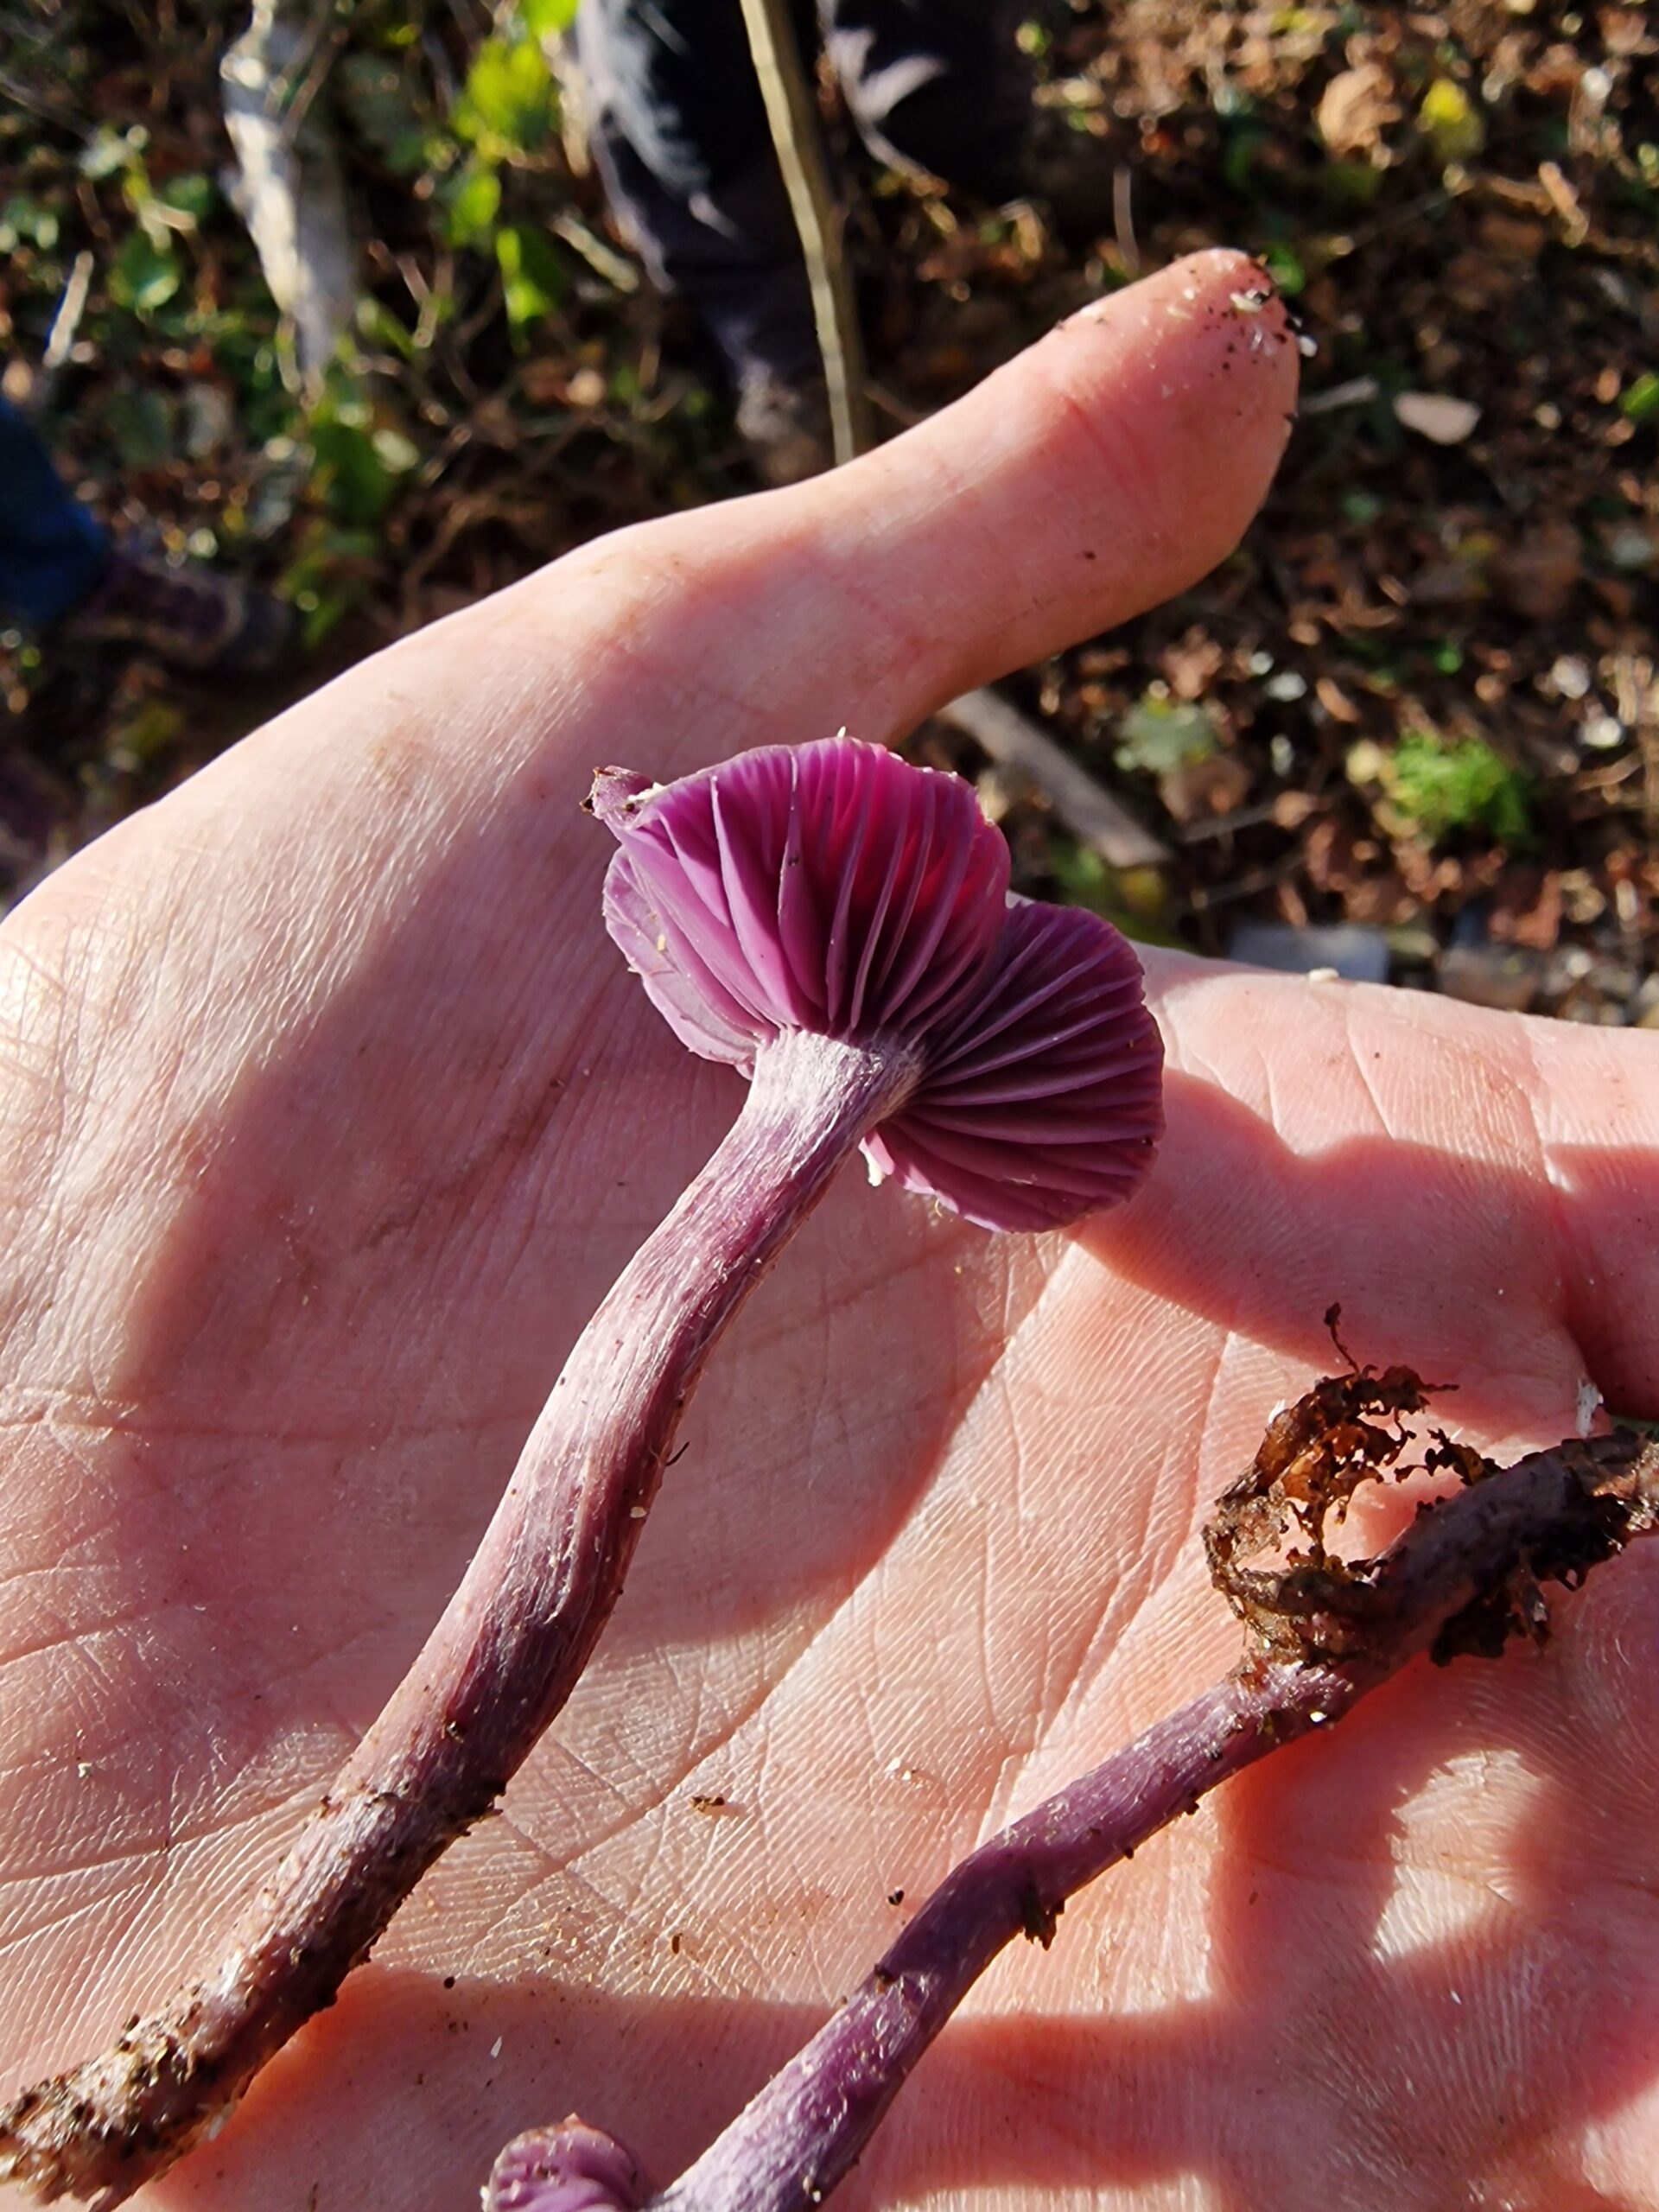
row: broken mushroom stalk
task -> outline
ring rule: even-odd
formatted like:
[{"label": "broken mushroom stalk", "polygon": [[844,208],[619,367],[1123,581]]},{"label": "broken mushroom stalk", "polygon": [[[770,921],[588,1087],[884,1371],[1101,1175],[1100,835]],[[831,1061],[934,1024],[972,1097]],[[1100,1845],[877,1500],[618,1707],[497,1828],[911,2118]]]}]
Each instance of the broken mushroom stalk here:
[{"label": "broken mushroom stalk", "polygon": [[[790,2212],[820,2203],[856,2161],[913,2068],[986,1966],[1017,1936],[1050,1945],[1065,1901],[1232,1776],[1298,1738],[1339,1721],[1360,1699],[1415,1656],[1496,1656],[1511,1634],[1541,1639],[1546,1624],[1538,1584],[1553,1580],[1575,1588],[1592,1567],[1659,1526],[1659,1447],[1624,1433],[1535,1453],[1503,1471],[1443,1436],[1425,1457],[1430,1469],[1451,1469],[1466,1486],[1420,1515],[1379,1558],[1344,1562],[1324,1550],[1323,1528],[1359,1484],[1392,1468],[1407,1440],[1397,1417],[1421,1410],[1428,1389],[1408,1369],[1327,1377],[1274,1420],[1251,1470],[1224,1496],[1205,1536],[1212,1580],[1246,1624],[1250,1646],[1234,1672],[971,1853],[951,1871],[859,1987],[681,2177],[652,2196],[632,2155],[616,2139],[576,2118],[514,2138],[497,2159],[484,2194],[484,2212]],[[1312,1541],[1276,1567],[1245,1564],[1296,1532]]]},{"label": "broken mushroom stalk", "polygon": [[219,1967],[88,2063],[20,2094],[0,2117],[0,2177],[113,2208],[215,2127],[272,2055],[333,1997],[437,1855],[488,1810],[574,1688],[617,1596],[687,1399],[722,1331],[849,1154],[862,1146],[873,1168],[992,1229],[1054,1227],[1128,1195],[1146,1171],[1161,1129],[1161,1046],[1133,951],[1096,916],[1010,900],[1007,849],[961,781],[842,736],[798,748],[770,747],[664,787],[616,769],[600,772],[588,805],[620,841],[605,886],[606,923],[671,1027],[695,1052],[739,1067],[751,1085],[735,1126],[600,1306],[559,1376],[461,1586],[408,1674],[237,1927]]}]

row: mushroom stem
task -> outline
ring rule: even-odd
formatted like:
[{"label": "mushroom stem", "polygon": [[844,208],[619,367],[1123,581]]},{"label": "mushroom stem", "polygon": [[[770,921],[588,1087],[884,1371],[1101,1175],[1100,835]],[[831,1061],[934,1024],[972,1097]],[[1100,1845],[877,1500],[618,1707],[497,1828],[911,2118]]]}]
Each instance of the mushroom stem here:
[{"label": "mushroom stem", "polygon": [[[1303,1735],[1328,1728],[1414,1656],[1496,1652],[1510,1628],[1515,1583],[1536,1599],[1535,1576],[1577,1585],[1589,1568],[1659,1525],[1659,1452],[1624,1432],[1585,1443],[1570,1440],[1486,1475],[1414,1521],[1377,1562],[1375,1579],[1354,1583],[1351,1612],[1310,1617],[1292,1604],[1303,1656],[1273,1657],[1257,1645],[1235,1671],[957,1863],[861,1985],[678,2179],[649,2196],[636,2163],[618,2143],[576,2119],[518,2137],[500,2154],[484,2194],[485,2212],[796,2212],[819,2203],[852,2168],[918,2060],[995,1956],[1019,1935],[1048,1946],[1066,1900],[1234,1775]],[[1297,1579],[1294,1569],[1283,1577],[1288,1602]],[[1329,1654],[1306,1639],[1328,1635]]]},{"label": "mushroom stem", "polygon": [[[1360,1690],[1336,1669],[1299,1662],[1262,1667],[1250,1680],[1235,1675],[1159,1722],[1112,1758],[957,1864],[855,1992],[683,2174],[649,2202],[650,2212],[793,2212],[825,2198],[855,2164],[916,2064],[995,1957],[1018,1936],[1049,1944],[1065,1899],[1133,1852],[1212,1788],[1313,1724],[1338,1718]],[[569,2212],[569,2206],[525,2198],[526,2212]],[[486,2196],[487,2212],[505,2212],[505,2201]]]},{"label": "mushroom stem", "polygon": [[22,2180],[47,2200],[68,2193],[113,2208],[214,2127],[272,2055],[334,1996],[424,1872],[452,1840],[487,1812],[574,1688],[617,1597],[683,1408],[720,1335],[853,1149],[912,1092],[921,1066],[914,1046],[881,1035],[857,1044],[797,1031],[761,1046],[742,1113],[709,1163],[624,1271],[575,1345],[529,1440],[466,1578],[410,1669],[238,1927],[218,1970],[124,2034],[111,2050],[54,2082],[24,2092],[0,2118],[0,2177]]}]

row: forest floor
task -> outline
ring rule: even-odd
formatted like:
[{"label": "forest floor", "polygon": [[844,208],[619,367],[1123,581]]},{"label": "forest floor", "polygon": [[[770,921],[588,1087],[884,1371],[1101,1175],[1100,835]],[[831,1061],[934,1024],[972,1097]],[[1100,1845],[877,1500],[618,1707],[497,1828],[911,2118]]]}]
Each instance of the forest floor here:
[{"label": "forest floor", "polygon": [[[1399,982],[1584,1020],[1659,1025],[1659,25],[1643,8],[1465,0],[1435,10],[1052,3],[1021,33],[1039,97],[1118,181],[1099,237],[1064,247],[1039,206],[977,211],[855,159],[829,97],[878,414],[888,432],[943,405],[1083,300],[1197,246],[1236,243],[1265,257],[1312,340],[1300,423],[1268,507],[1239,553],[1179,601],[1013,678],[1007,695],[1141,818],[1163,850],[1155,863],[1117,868],[1071,832],[1045,792],[938,724],[915,742],[971,774],[1013,842],[1021,888],[1091,904],[1145,938],[1278,960],[1349,958]],[[0,349],[8,394],[35,410],[66,475],[119,527],[258,580],[296,602],[304,645],[277,684],[222,690],[142,656],[0,632],[0,888],[13,897],[66,852],[362,654],[615,526],[753,488],[725,402],[685,311],[652,296],[562,124],[550,52],[570,1],[322,3],[293,94],[340,147],[358,255],[359,306],[334,370],[309,393],[227,189],[218,59],[244,19],[207,0],[5,0],[0,92]],[[86,296],[67,348],[65,288]]]}]

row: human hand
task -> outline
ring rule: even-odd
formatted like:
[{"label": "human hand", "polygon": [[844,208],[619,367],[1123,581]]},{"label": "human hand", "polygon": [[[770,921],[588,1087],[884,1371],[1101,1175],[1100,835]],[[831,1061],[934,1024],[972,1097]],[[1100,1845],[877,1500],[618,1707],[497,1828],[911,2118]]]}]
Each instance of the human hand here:
[{"label": "human hand", "polygon": [[[597,890],[611,841],[574,810],[598,762],[673,774],[780,735],[898,734],[938,702],[1178,589],[1227,550],[1281,449],[1294,372],[1277,315],[1236,313],[1243,264],[1212,257],[1120,296],[893,447],[818,483],[607,539],[347,676],[62,870],[6,926],[7,1467],[3,1496],[4,2085],[76,2059],[203,1964],[442,1609],[562,1357],[600,1295],[734,1115],[737,1084],[674,1046],[599,929]],[[1196,1522],[1325,1351],[1319,1317],[1338,1297],[1354,1348],[1459,1383],[1446,1415],[1496,1450],[1567,1433],[1585,1370],[1627,1411],[1653,1400],[1649,1040],[1503,1021],[1421,1000],[1154,962],[1172,1070],[1165,1159],[1133,1207],[1065,1237],[993,1239],[844,1177],[720,1351],[596,1664],[505,1804],[429,1876],[342,1999],[268,2070],[226,2131],[145,2195],[153,2205],[451,2207],[515,2130],[573,2107],[621,2135],[666,2180],[857,1979],[912,1902],[978,1837],[1225,1668],[1237,1643],[1197,1560]],[[1004,1961],[910,2087],[850,2190],[872,2204],[942,2190],[1147,2204],[1198,2172],[1223,2203],[1440,2208],[1477,2185],[1513,2202],[1656,2203],[1642,2114],[1658,1592],[1639,1553],[1600,1576],[1543,1658],[1396,1683],[1336,1737],[1275,1759],[1069,1910],[1052,1953]]]}]

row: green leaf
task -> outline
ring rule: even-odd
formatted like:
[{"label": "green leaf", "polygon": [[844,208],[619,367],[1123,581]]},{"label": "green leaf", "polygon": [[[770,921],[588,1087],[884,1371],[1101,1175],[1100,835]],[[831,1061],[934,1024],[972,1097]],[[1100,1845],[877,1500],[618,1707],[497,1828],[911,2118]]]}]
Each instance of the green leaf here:
[{"label": "green leaf", "polygon": [[1337,159],[1325,162],[1320,175],[1326,196],[1345,208],[1368,207],[1379,199],[1385,173],[1366,160]]},{"label": "green leaf", "polygon": [[412,133],[417,147],[422,142],[421,119],[412,89],[412,75],[407,65],[381,54],[359,52],[346,54],[336,66],[335,81],[340,102],[353,124],[391,167],[402,173],[408,166],[408,143]]},{"label": "green leaf", "polygon": [[1254,189],[1254,169],[1259,154],[1271,143],[1270,133],[1257,125],[1245,124],[1224,130],[1220,165],[1222,175],[1229,187],[1242,197],[1250,197]]},{"label": "green leaf", "polygon": [[458,175],[447,195],[448,204],[447,233],[449,245],[461,248],[484,241],[493,230],[500,208],[502,192],[499,176],[494,168],[476,161],[467,164]]},{"label": "green leaf", "polygon": [[187,719],[183,709],[176,703],[152,696],[138,702],[130,714],[116,721],[108,733],[105,750],[111,766],[129,775],[156,761],[173,747],[184,732]]},{"label": "green leaf", "polygon": [[120,133],[106,124],[99,125],[82,153],[79,162],[80,172],[92,181],[100,181],[139,162],[149,135],[139,125]]},{"label": "green leaf", "polygon": [[359,331],[372,342],[387,347],[406,362],[415,361],[418,351],[410,331],[390,309],[370,294],[359,298],[353,315]]},{"label": "green leaf", "polygon": [[345,523],[363,526],[378,520],[396,489],[394,478],[377,451],[374,438],[368,431],[352,423],[335,419],[314,422],[309,435],[314,459],[313,484],[330,512]]},{"label": "green leaf", "polygon": [[215,198],[215,186],[206,174],[188,173],[173,178],[156,188],[155,196],[168,207],[188,218],[193,224],[200,225],[212,207]]},{"label": "green leaf", "polygon": [[487,40],[479,49],[469,71],[453,121],[459,134],[485,147],[493,139],[508,151],[522,154],[535,151],[550,131],[553,118],[553,81],[537,44],[528,38],[512,42],[499,37]]},{"label": "green leaf", "polygon": [[1485,143],[1485,129],[1481,116],[1472,105],[1462,86],[1450,78],[1441,77],[1433,80],[1424,95],[1418,115],[1419,125],[1441,163],[1466,162],[1482,151]]},{"label": "green leaf", "polygon": [[115,303],[143,316],[149,315],[168,302],[178,289],[182,277],[177,259],[168,245],[156,244],[140,227],[129,234],[110,267],[109,292]]},{"label": "green leaf", "polygon": [[60,225],[57,211],[45,204],[20,194],[12,196],[0,212],[0,252],[13,254],[24,241],[30,241],[41,253],[52,253],[59,242]]},{"label": "green leaf", "polygon": [[1648,371],[1641,374],[1627,387],[1620,400],[1621,412],[1631,422],[1639,423],[1646,421],[1659,414],[1659,374]]},{"label": "green leaf", "polygon": [[1119,726],[1122,741],[1114,755],[1120,768],[1162,775],[1209,757],[1216,748],[1215,727],[1206,709],[1201,704],[1175,702],[1148,692],[1124,715]]},{"label": "green leaf", "polygon": [[119,454],[124,468],[132,473],[162,466],[177,447],[174,410],[162,391],[148,386],[138,388],[118,388],[110,395],[105,408],[105,424]]},{"label": "green leaf", "polygon": [[563,264],[543,232],[525,226],[507,226],[496,232],[495,243],[509,321],[516,334],[556,308],[567,290]]},{"label": "green leaf", "polygon": [[1125,935],[1140,941],[1176,947],[1181,943],[1164,920],[1168,910],[1168,887],[1159,870],[1150,868],[1114,868],[1093,851],[1058,833],[1049,841],[1049,868],[1065,903],[1087,907],[1109,921]]},{"label": "green leaf", "polygon": [[569,28],[575,16],[578,0],[521,0],[519,10],[520,20],[532,36],[538,39],[562,34]]},{"label": "green leaf", "polygon": [[1294,297],[1305,291],[1306,282],[1306,271],[1297,253],[1288,245],[1275,243],[1268,245],[1262,251],[1261,259],[1278,289],[1285,297]]},{"label": "green leaf", "polygon": [[361,530],[342,529],[317,520],[307,532],[303,549],[279,579],[278,590],[295,605],[302,618],[302,645],[307,651],[320,644],[338,622],[366,596],[378,570],[379,547],[373,536]]}]

